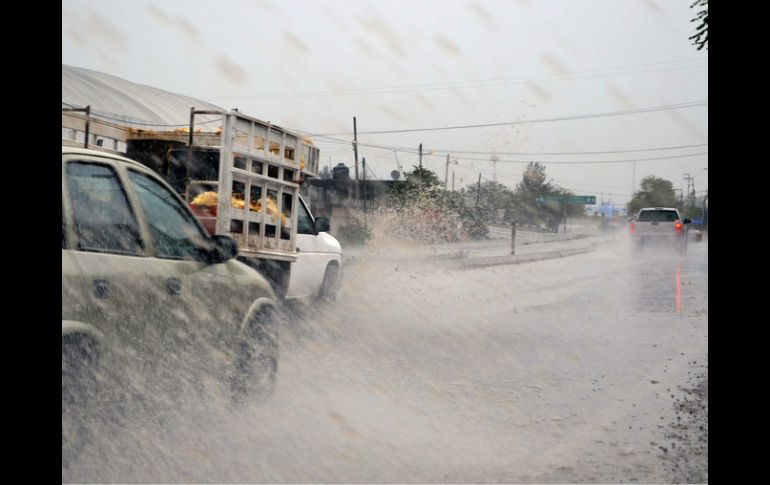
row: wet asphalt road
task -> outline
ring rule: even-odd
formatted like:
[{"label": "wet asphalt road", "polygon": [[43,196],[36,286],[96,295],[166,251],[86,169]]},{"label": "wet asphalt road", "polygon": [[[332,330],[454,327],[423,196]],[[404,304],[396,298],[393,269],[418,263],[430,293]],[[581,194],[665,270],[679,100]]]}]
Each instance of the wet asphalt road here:
[{"label": "wet asphalt road", "polygon": [[623,239],[591,253],[525,264],[460,270],[440,263],[400,263],[395,249],[385,259],[359,257],[347,270],[338,303],[332,308],[312,310],[288,323],[283,332],[278,387],[271,401],[232,408],[216,395],[160,412],[158,417],[106,432],[86,449],[78,462],[63,472],[63,481],[136,482],[327,482],[343,483],[483,482],[707,482],[708,242],[691,243],[686,257],[653,250],[636,253]]}]

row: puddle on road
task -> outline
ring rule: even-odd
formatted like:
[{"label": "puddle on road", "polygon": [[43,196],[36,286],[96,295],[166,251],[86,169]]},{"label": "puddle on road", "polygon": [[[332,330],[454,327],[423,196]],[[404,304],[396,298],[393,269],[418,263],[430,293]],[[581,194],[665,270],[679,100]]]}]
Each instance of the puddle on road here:
[{"label": "puddle on road", "polygon": [[[655,480],[655,468],[616,470],[617,459],[644,464],[651,460],[636,444],[649,430],[621,430],[615,422],[630,406],[623,386],[651,385],[633,374],[649,372],[659,354],[644,341],[649,338],[645,316],[629,312],[628,299],[616,299],[630,288],[657,289],[658,278],[665,282],[669,312],[677,306],[673,287],[676,269],[630,275],[626,256],[600,251],[593,255],[533,264],[457,272],[438,264],[418,266],[360,261],[346,274],[339,300],[333,308],[307,310],[288,322],[282,337],[278,387],[272,400],[235,407],[214,390],[196,390],[184,396],[149,395],[143,413],[131,414],[120,423],[93,424],[94,441],[85,448],[81,459],[63,473],[63,481],[84,482],[412,482],[506,482],[541,481],[550,470],[557,470],[557,481]],[[686,265],[680,266],[680,283],[687,283]],[[584,451],[592,454],[575,464],[576,453]],[[682,292],[680,304],[686,309],[687,291]],[[201,377],[189,375],[194,384]]]}]

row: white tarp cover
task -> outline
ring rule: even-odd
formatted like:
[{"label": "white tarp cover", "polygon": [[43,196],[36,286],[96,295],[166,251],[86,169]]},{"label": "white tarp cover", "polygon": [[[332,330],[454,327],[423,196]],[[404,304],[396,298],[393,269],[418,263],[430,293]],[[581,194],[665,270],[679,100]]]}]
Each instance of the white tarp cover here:
[{"label": "white tarp cover", "polygon": [[[171,131],[189,126],[190,107],[194,107],[198,110],[223,110],[223,108],[201,100],[133,82],[108,74],[72,66],[62,65],[62,108],[73,107],[82,108],[90,104],[93,117],[120,124],[159,131]],[[213,131],[221,126],[221,116],[196,115],[196,126],[208,131]],[[200,126],[200,122],[213,121]]]}]

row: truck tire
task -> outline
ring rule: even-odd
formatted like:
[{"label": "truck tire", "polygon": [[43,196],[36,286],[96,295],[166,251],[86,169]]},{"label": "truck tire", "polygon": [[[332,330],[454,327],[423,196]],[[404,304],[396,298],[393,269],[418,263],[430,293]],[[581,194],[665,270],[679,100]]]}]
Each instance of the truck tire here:
[{"label": "truck tire", "polygon": [[318,296],[318,301],[324,303],[335,303],[340,283],[340,275],[339,266],[331,262],[326,268],[322,284]]},{"label": "truck tire", "polygon": [[234,370],[231,380],[231,389],[234,401],[239,402],[251,397],[259,399],[266,399],[273,395],[276,383],[278,354],[278,344],[272,308],[259,311],[254,317],[237,344]]}]

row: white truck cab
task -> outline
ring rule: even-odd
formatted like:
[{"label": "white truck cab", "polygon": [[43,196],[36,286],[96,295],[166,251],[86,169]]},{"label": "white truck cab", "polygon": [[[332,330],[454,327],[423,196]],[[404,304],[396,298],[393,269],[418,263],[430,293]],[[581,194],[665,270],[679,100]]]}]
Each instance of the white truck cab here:
[{"label": "white truck cab", "polygon": [[328,218],[314,218],[301,196],[298,213],[296,246],[297,250],[297,259],[292,265],[288,286],[285,297],[287,299],[309,298],[320,297],[326,299],[333,299],[339,286],[342,250],[339,241],[328,233],[329,225]]}]

